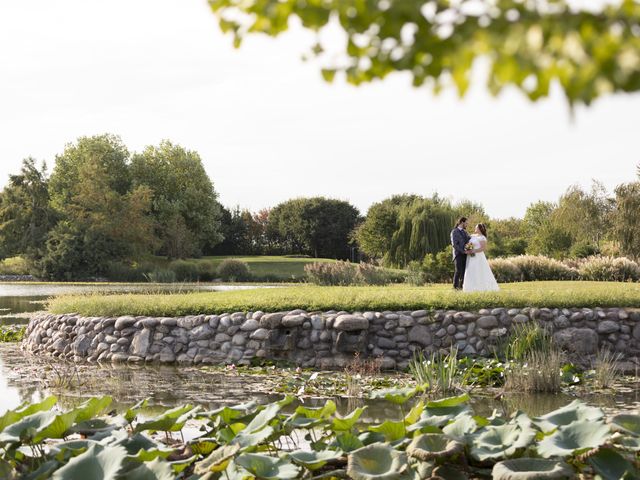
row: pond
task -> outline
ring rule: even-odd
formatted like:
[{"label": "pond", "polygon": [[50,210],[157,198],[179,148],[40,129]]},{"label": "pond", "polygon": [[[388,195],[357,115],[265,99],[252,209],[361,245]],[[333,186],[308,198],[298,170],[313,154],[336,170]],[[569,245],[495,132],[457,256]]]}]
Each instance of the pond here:
[{"label": "pond", "polygon": [[13,324],[26,324],[29,320],[29,314],[44,309],[44,305],[51,296],[70,294],[109,293],[129,293],[154,291],[172,293],[194,291],[221,291],[258,288],[270,288],[266,286],[240,285],[175,284],[58,284],[36,283],[0,283],[0,325]]}]

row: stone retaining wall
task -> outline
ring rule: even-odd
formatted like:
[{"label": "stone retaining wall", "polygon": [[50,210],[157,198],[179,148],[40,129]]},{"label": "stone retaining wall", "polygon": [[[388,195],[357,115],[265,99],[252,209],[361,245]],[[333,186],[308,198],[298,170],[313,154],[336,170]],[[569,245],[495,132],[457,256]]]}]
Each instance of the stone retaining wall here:
[{"label": "stone retaining wall", "polygon": [[536,321],[550,330],[558,344],[570,353],[582,357],[593,355],[602,347],[629,357],[636,357],[640,352],[640,310],[611,308],[601,309],[496,308],[470,312],[445,311],[347,312],[306,312],[302,310],[274,313],[256,312],[191,316],[178,318],[122,317],[116,318],[82,317],[73,314],[65,315],[41,314],[31,319],[23,345],[26,351],[80,361],[185,363],[190,364],[224,363],[247,364],[254,358],[287,360],[304,367],[341,368],[351,362],[357,352],[362,359],[379,358],[384,369],[405,368],[415,351],[429,352],[449,349],[454,344],[463,355],[490,355],[493,347],[500,343],[516,324]]}]

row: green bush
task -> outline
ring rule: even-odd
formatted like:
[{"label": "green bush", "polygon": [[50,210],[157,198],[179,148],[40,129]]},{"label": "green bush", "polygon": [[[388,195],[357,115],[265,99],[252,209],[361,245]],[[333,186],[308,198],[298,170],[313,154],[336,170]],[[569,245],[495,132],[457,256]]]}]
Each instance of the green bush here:
[{"label": "green bush", "polygon": [[25,258],[18,256],[6,258],[0,262],[0,275],[28,275],[31,273],[32,267],[29,262]]},{"label": "green bush", "polygon": [[425,285],[428,281],[422,263],[414,260],[408,263],[406,269],[406,283],[413,286],[420,286]]},{"label": "green bush", "polygon": [[151,283],[173,283],[177,281],[175,272],[173,270],[166,268],[156,268],[151,271],[144,274],[144,278]]},{"label": "green bush", "polygon": [[510,261],[519,268],[521,275],[523,281],[556,280],[570,280],[578,277],[578,272],[559,261],[554,259],[539,255],[524,255],[509,258]]},{"label": "green bush", "polygon": [[239,260],[229,259],[225,259],[218,265],[217,274],[223,281],[228,281],[232,282],[239,281],[245,281],[250,279],[251,275],[248,264]]},{"label": "green bush", "polygon": [[366,285],[386,285],[393,282],[392,274],[387,270],[381,267],[376,266],[370,263],[360,263],[357,267],[357,272],[362,283]]},{"label": "green bush", "polygon": [[444,283],[451,282],[453,278],[454,266],[451,255],[451,251],[448,247],[447,249],[437,253],[438,254],[426,254],[423,260],[422,267],[425,278],[429,283]]},{"label": "green bush", "polygon": [[217,267],[216,262],[211,261],[201,260],[196,264],[197,270],[197,276],[200,281],[214,281],[217,277]]},{"label": "green bush", "polygon": [[610,257],[591,257],[582,261],[578,267],[581,278],[586,280],[603,281],[636,281],[640,280],[640,265],[637,263],[625,257],[620,257],[616,258]]},{"label": "green bush", "polygon": [[175,277],[177,281],[182,282],[193,282],[198,280],[198,269],[195,263],[183,260],[175,260],[169,264],[169,268],[175,273]]},{"label": "green bush", "polygon": [[358,271],[358,267],[350,262],[344,261],[336,262],[316,262],[305,265],[304,269],[307,278],[309,282],[317,285],[328,286],[341,286],[358,285],[364,282]]},{"label": "green bush", "polygon": [[600,254],[600,251],[598,247],[587,242],[577,242],[571,247],[570,256],[573,258],[585,258]]},{"label": "green bush", "polygon": [[512,262],[510,258],[498,258],[489,260],[490,266],[496,279],[499,283],[508,283],[521,281],[522,275],[519,267]]}]

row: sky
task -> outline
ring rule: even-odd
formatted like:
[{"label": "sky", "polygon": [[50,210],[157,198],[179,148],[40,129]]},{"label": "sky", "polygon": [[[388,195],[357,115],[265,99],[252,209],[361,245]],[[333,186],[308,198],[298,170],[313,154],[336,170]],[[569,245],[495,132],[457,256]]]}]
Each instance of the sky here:
[{"label": "sky", "polygon": [[[371,204],[396,193],[438,194],[456,201],[467,199],[482,203],[492,217],[522,216],[530,202],[556,199],[573,183],[586,187],[596,178],[611,190],[620,183],[634,181],[640,157],[637,148],[637,113],[640,109],[640,95],[619,95],[601,99],[589,108],[578,108],[573,118],[560,91],[534,105],[513,89],[493,98],[486,91],[482,74],[462,101],[452,90],[436,97],[428,88],[413,89],[409,78],[401,74],[357,88],[340,81],[330,85],[322,81],[318,64],[300,59],[314,38],[297,26],[276,40],[262,36],[249,37],[240,49],[233,49],[231,38],[222,34],[205,0],[0,0],[0,186],[19,170],[22,159],[30,155],[52,166],[56,155],[78,137],[108,132],[119,135],[132,152],[167,139],[199,153],[223,204],[258,210],[294,197],[322,195],[350,201],[364,213]],[[328,39],[339,45],[339,34],[328,32]]]}]

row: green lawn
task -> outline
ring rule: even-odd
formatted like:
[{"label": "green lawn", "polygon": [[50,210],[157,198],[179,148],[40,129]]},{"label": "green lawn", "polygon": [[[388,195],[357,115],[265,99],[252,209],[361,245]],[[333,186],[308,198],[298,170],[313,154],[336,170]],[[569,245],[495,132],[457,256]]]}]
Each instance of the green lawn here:
[{"label": "green lawn", "polygon": [[453,291],[449,285],[436,285],[425,287],[414,287],[403,285],[380,287],[322,287],[306,285],[276,288],[223,292],[204,292],[181,294],[139,294],[63,296],[52,299],[48,308],[52,313],[75,313],[90,316],[144,315],[153,316],[176,316],[192,314],[261,310],[271,312],[300,308],[310,311],[335,309],[348,311],[438,309],[474,310],[487,307],[521,307],[528,306],[551,307],[640,307],[640,283],[588,282],[568,282],[535,282],[504,284],[500,292],[469,294]]}]

